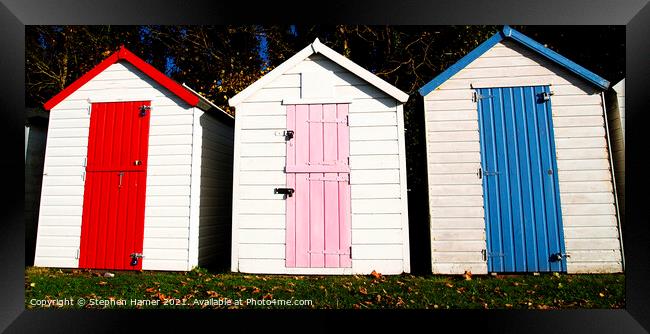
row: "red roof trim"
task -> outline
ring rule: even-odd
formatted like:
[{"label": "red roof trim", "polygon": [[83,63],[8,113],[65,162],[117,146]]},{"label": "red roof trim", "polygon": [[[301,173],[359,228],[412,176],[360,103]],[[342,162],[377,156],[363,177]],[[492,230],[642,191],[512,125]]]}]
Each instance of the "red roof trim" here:
[{"label": "red roof trim", "polygon": [[122,46],[118,51],[112,54],[92,69],[79,78],[44,104],[44,110],[50,110],[67,97],[111,65],[121,60],[127,61],[161,85],[176,95],[191,106],[197,106],[200,98],[194,94],[134,54]]}]

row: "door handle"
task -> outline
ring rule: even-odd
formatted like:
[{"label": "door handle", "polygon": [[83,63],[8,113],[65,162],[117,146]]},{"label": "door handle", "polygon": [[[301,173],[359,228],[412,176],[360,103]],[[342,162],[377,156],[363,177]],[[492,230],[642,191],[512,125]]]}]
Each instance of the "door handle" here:
[{"label": "door handle", "polygon": [[120,172],[118,173],[119,177],[119,181],[118,188],[121,188],[122,184],[122,180],[124,173],[125,172]]},{"label": "door handle", "polygon": [[135,166],[138,166],[142,164],[142,161],[140,160],[135,160],[134,163]]}]

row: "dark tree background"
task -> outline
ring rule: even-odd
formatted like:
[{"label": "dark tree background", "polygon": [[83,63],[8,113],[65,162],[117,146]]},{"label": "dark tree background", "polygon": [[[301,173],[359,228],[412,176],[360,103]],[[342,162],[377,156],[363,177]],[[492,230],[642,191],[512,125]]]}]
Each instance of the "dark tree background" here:
[{"label": "dark tree background", "polygon": [[[324,43],[412,96],[404,108],[405,113],[411,241],[411,254],[428,254],[429,244],[428,197],[426,183],[426,155],[424,147],[423,114],[422,99],[416,91],[422,86],[499,30],[502,26],[446,26],[284,25],[266,26],[251,25],[247,26],[26,26],[26,108],[40,108],[49,99],[123,45],[175,80],[187,84],[221,107],[234,114],[234,110],[227,105],[227,100],[313,41],[317,37]],[[608,80],[613,84],[625,77],[625,26],[512,26],[519,31]],[[411,257],[413,272],[430,272],[430,259]]]}]

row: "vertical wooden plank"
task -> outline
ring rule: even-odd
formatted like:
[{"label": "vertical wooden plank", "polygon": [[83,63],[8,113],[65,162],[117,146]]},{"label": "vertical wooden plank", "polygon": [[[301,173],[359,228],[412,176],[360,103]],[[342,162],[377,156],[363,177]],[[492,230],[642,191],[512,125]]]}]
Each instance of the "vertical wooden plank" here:
[{"label": "vertical wooden plank", "polygon": [[[324,182],[324,231],[325,267],[339,267],[339,259],[340,255],[336,254],[340,252],[339,237],[339,215],[338,200],[339,196],[338,191],[338,182]],[[327,104],[323,106],[323,119],[327,122],[323,124],[323,160],[327,163],[339,164],[338,153],[338,146],[337,123],[333,123],[337,118],[336,104]],[[336,173],[324,173],[326,178],[335,178],[340,174]]]},{"label": "vertical wooden plank", "polygon": [[[309,267],[310,262],[309,249],[310,232],[309,227],[310,207],[309,202],[310,186],[308,178],[309,173],[296,173],[296,189],[295,193],[296,209],[295,227],[296,241],[295,245],[296,251],[296,267]],[[297,105],[295,118],[296,122],[296,128],[294,137],[296,148],[296,164],[305,164],[309,159],[309,124],[307,121],[309,117],[309,110],[307,105]]]},{"label": "vertical wooden plank", "polygon": [[544,205],[544,192],[548,190],[544,186],[541,162],[541,158],[539,134],[539,129],[535,112],[536,96],[532,87],[525,87],[524,92],[526,107],[526,114],[528,130],[528,136],[530,151],[529,159],[531,163],[532,182],[531,186],[533,194],[533,206],[535,214],[534,225],[535,223],[535,232],[536,264],[536,268],[530,268],[529,271],[547,271],[548,259],[547,255],[546,218]]},{"label": "vertical wooden plank", "polygon": [[520,195],[522,206],[523,218],[522,222],[523,226],[524,244],[524,253],[521,254],[524,259],[525,266],[521,271],[533,271],[537,266],[537,262],[535,242],[535,216],[532,203],[534,199],[531,187],[532,168],[530,158],[529,131],[527,125],[526,102],[523,87],[516,87],[514,93],[515,109],[516,107],[515,119],[518,135],[519,154],[517,158],[521,171],[521,178],[522,190]]},{"label": "vertical wooden plank", "polygon": [[[350,182],[337,182],[338,188],[339,231],[339,248],[340,252],[345,254],[340,255],[340,267],[352,267],[351,255],[349,253],[351,249],[351,223]],[[338,123],[337,128],[338,160],[347,163],[349,156],[349,126],[345,123]],[[342,120],[347,118],[349,113],[349,104],[337,104],[337,118]],[[342,176],[346,175],[344,172],[337,175]]]},{"label": "vertical wooden plank", "polygon": [[[537,104],[536,113],[540,131],[541,156],[542,172],[545,187],[544,198],[546,218],[546,230],[548,246],[546,255],[549,259],[551,254],[564,253],[563,248],[563,238],[561,238],[561,217],[559,205],[559,201],[556,201],[558,190],[556,181],[555,154],[554,139],[552,135],[551,104],[550,100]],[[563,267],[564,261],[547,261],[550,271],[562,271],[567,270]],[[549,93],[549,86],[535,87],[535,94]]]},{"label": "vertical wooden plank", "polygon": [[[133,235],[136,253],[143,253],[144,229],[145,208],[146,200],[146,182],[148,163],[148,148],[151,112],[146,112],[146,116],[139,116],[139,105],[151,106],[150,101],[137,102],[133,109],[140,124],[139,145],[139,153],[138,160],[142,160],[142,165],[138,166],[140,171],[134,174],[136,182],[135,188],[137,188],[137,196],[136,200],[137,204],[136,215],[129,219],[135,226],[136,231]],[[141,270],[144,259],[140,259],[135,267],[130,267],[136,270]]]},{"label": "vertical wooden plank", "polygon": [[522,111],[516,107],[514,96],[516,93],[516,88],[503,88],[503,95],[505,118],[507,149],[507,176],[509,183],[509,193],[508,200],[510,205],[511,213],[510,229],[511,233],[510,239],[511,247],[509,254],[506,254],[507,260],[514,271],[525,271],[525,243],[523,239],[523,215],[521,199],[521,189],[520,170],[518,161],[519,151],[519,144],[517,138],[517,130],[515,122],[516,118],[516,113]]},{"label": "vertical wooden plank", "polygon": [[[296,199],[298,195],[296,193],[295,195],[286,199],[286,244],[285,248],[286,267],[296,267]],[[286,165],[294,165],[296,162],[296,152],[295,145],[296,137],[286,142]],[[287,105],[287,130],[293,130],[295,136],[296,114],[296,105]],[[287,187],[296,189],[296,177],[295,173],[286,173],[287,181]]]},{"label": "vertical wooden plank", "polygon": [[512,215],[510,184],[511,177],[508,168],[509,154],[509,147],[512,143],[512,135],[508,130],[506,119],[509,115],[508,104],[505,100],[508,98],[507,92],[507,88],[493,89],[493,102],[495,106],[494,111],[496,133],[497,167],[497,174],[489,177],[495,177],[499,185],[499,194],[501,215],[500,224],[500,234],[502,250],[499,257],[503,264],[504,271],[515,271],[514,262],[514,257],[512,225],[513,220]]},{"label": "vertical wooden plank", "polygon": [[498,171],[498,165],[497,148],[496,146],[498,133],[495,127],[495,114],[493,98],[488,97],[494,94],[493,89],[482,89],[478,91],[484,98],[480,99],[483,113],[482,123],[483,121],[485,144],[485,161],[483,177],[485,178],[486,192],[489,215],[488,231],[490,240],[488,252],[489,252],[488,261],[492,271],[503,271],[504,269],[502,258],[499,255],[503,253],[501,233],[501,209],[499,205],[499,195],[500,193],[498,179],[488,173]]},{"label": "vertical wooden plank", "polygon": [[[324,216],[324,181],[318,180],[310,180],[309,204],[310,208],[309,222],[310,224],[310,267],[324,267]],[[319,121],[322,119],[322,105],[309,105],[309,119],[314,122],[309,122],[309,164],[317,166],[323,163],[323,123]],[[309,173],[310,178],[324,177],[324,173]]]}]

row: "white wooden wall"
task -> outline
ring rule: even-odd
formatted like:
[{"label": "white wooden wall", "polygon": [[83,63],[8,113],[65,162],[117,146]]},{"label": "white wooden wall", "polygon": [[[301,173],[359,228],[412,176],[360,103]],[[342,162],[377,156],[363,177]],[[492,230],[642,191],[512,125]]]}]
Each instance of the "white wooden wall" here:
[{"label": "white wooden wall", "polygon": [[223,114],[218,117],[210,113],[205,113],[195,107],[193,150],[193,155],[191,221],[190,236],[190,267],[196,266],[216,268],[229,268],[231,245],[230,245],[232,216],[231,217],[233,144],[234,130],[232,125],[224,123]]},{"label": "white wooden wall", "polygon": [[[407,215],[406,206],[406,184],[403,149],[403,133],[399,136],[403,128],[401,106],[392,98],[323,56],[312,55],[237,106],[235,145],[233,210],[235,230],[233,234],[233,270],[254,273],[305,273],[324,274],[369,273],[373,270],[388,274],[396,274],[409,271]],[[350,145],[352,232],[352,268],[347,270],[336,268],[285,268],[285,201],[282,196],[273,194],[273,188],[286,186],[285,163],[286,149],[284,137],[278,134],[286,129],[286,107],[280,103],[284,99],[297,99],[301,97],[300,72],[334,71],[334,98],[349,98],[353,100],[350,106]]]},{"label": "white wooden wall", "polygon": [[[625,132],[625,78],[611,88],[616,92],[619,114],[620,114],[620,126],[622,130],[624,136]],[[613,127],[615,125],[609,125]]]},{"label": "white wooden wall", "polygon": [[188,266],[191,162],[192,158],[193,109],[131,65],[119,62],[111,66],[69,96],[50,111],[50,119],[45,158],[43,183],[35,262],[35,266],[45,266],[71,268],[78,266],[77,251],[79,247],[84,186],[84,161],[87,151],[87,138],[89,130],[89,99],[93,101],[152,100],[145,216],[143,270],[186,270]]},{"label": "white wooden wall", "polygon": [[572,256],[566,261],[569,273],[594,272],[618,272],[622,270],[620,249],[609,159],[606,142],[603,109],[599,92],[577,77],[533,52],[510,41],[502,41],[486,52],[425,97],[431,226],[432,264],[434,273],[459,274],[467,270],[476,273],[487,273],[487,266],[480,253],[486,246],[482,183],[477,174],[481,159],[479,141],[477,105],[472,99],[472,88],[538,85],[550,85],[554,94],[551,98],[553,117],[566,251]]},{"label": "white wooden wall", "polygon": [[625,214],[625,78],[613,86],[611,91],[607,93],[608,103],[608,123],[610,134],[610,140],[612,152],[612,157],[614,161],[614,167],[617,191],[619,202],[619,213],[624,222]]}]

